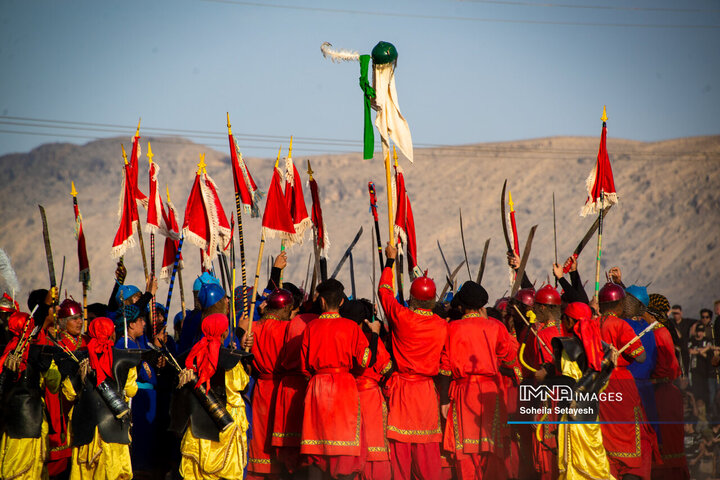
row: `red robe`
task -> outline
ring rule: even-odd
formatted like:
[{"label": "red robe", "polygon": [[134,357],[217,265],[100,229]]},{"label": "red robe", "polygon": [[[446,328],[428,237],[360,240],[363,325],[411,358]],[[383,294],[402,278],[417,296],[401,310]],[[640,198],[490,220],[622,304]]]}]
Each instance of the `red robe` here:
[{"label": "red robe", "polygon": [[438,375],[441,353],[447,337],[447,322],[430,311],[421,309],[414,311],[399,304],[395,298],[392,288],[392,269],[386,266],[381,276],[378,292],[379,298],[391,328],[393,351],[397,370],[388,381],[389,401],[388,430],[387,437],[399,442],[410,443],[429,443],[442,441],[442,432],[440,422],[438,394],[432,377]]},{"label": "red robe", "polygon": [[652,464],[652,479],[684,480],[689,478],[689,474],[686,456],[684,450],[683,399],[681,391],[672,382],[682,374],[677,360],[671,335],[667,328],[663,326],[658,326],[653,330],[657,348],[657,356],[656,365],[651,377],[655,387],[655,399],[660,423],[660,452],[663,464],[659,465]]},{"label": "red robe", "polygon": [[279,384],[279,377],[276,373],[278,369],[278,357],[283,346],[289,322],[279,320],[271,316],[267,316],[254,324],[253,329],[255,340],[252,347],[253,361],[253,368],[258,374],[252,397],[252,410],[253,414],[252,429],[252,437],[249,443],[248,456],[248,472],[261,473],[280,473],[280,468],[272,452],[271,437],[275,408],[275,399]]},{"label": "red robe", "polygon": [[378,342],[376,362],[373,366],[368,368],[356,367],[350,372],[355,375],[360,399],[361,411],[368,453],[367,462],[387,461],[389,466],[389,452],[386,435],[387,423],[387,406],[379,384],[382,379],[392,368],[392,361],[388,352],[382,342]]},{"label": "red robe", "polygon": [[[503,448],[503,433],[501,427],[507,423],[507,413],[504,397],[503,381],[499,372],[501,364],[509,365],[517,357],[518,343],[498,320],[483,317],[479,314],[472,313],[449,323],[445,347],[441,356],[440,374],[453,376],[450,388],[450,408],[444,436],[444,449],[454,453],[456,464],[469,463],[470,470],[476,473],[469,478],[482,478],[483,474],[489,478],[504,477]],[[494,458],[488,462],[490,468],[484,471],[472,468],[483,454],[491,454]],[[459,478],[466,478],[462,466],[458,465]],[[501,467],[499,472],[492,467]]]},{"label": "red robe", "polygon": [[[627,367],[631,362],[624,358],[625,355],[634,358],[645,352],[640,340],[636,340],[618,359],[618,363],[612,374],[599,404],[599,416],[603,437],[603,443],[607,452],[612,474],[618,479],[627,474],[633,474],[643,478],[649,478],[652,453],[652,439],[653,433],[650,426],[646,421],[645,415],[634,379]],[[599,317],[601,334],[603,341],[620,349],[637,335],[627,322],[611,314]]]},{"label": "red robe", "polygon": [[[68,443],[68,431],[69,413],[73,404],[67,400],[60,391],[54,394],[45,388],[45,403],[47,408],[50,427],[50,432],[48,436],[49,446],[47,465],[49,476],[55,476],[65,471],[72,451]],[[70,351],[87,348],[87,342],[82,335],[76,338],[61,331],[58,336],[58,341]],[[38,343],[49,345],[54,345],[45,335],[44,330]]]},{"label": "red robe", "polygon": [[[301,454],[310,455],[310,463],[316,463],[323,469],[323,462],[334,462],[317,456],[332,457],[350,457],[361,458],[361,416],[359,396],[355,378],[349,373],[353,365],[367,366],[370,360],[370,351],[368,341],[359,326],[351,320],[342,317],[336,312],[326,312],[308,324],[304,332],[301,349],[302,369],[311,376],[306,393],[301,442]],[[332,471],[332,475],[357,473],[362,467],[362,461],[352,464],[350,471]],[[329,465],[330,469],[334,470],[334,465]]]},{"label": "red robe", "polygon": [[298,465],[304,406],[304,402],[308,379],[302,371],[301,358],[301,350],[303,334],[309,322],[319,317],[315,314],[299,314],[290,320],[285,337],[285,344],[280,353],[279,362],[281,378],[276,399],[275,408],[274,425],[272,431],[272,445],[279,448],[278,456],[290,472],[294,472]]},{"label": "red robe", "polygon": [[[546,422],[541,427],[543,442],[538,441],[535,426],[519,425],[524,445],[529,445],[528,436],[532,439],[532,451],[534,468],[540,475],[542,479],[557,478],[558,474],[557,456],[551,449],[557,449],[557,426]],[[537,335],[530,333],[526,327],[522,332],[523,343],[522,360],[530,367],[537,369],[544,363],[553,363],[552,353],[548,349],[552,348],[551,343],[553,338],[563,336],[562,328],[559,321],[543,323],[536,323]],[[535,415],[535,419],[551,422],[559,419],[554,412],[546,416]],[[534,373],[525,368],[522,374],[527,378],[532,379]],[[552,408],[556,406],[551,401],[544,406]],[[538,340],[541,339],[545,346]]]}]

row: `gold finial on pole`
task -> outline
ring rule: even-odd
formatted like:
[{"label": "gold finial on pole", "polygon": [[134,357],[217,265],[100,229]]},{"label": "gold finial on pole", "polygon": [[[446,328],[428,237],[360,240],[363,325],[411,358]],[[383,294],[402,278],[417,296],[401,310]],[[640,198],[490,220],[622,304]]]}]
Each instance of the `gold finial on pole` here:
[{"label": "gold finial on pole", "polygon": [[508,191],[508,196],[509,200],[508,202],[510,207],[510,211],[513,212],[514,210],[514,203],[512,199],[511,193],[512,192]]},{"label": "gold finial on pole", "polygon": [[135,137],[139,137],[139,131],[141,122],[141,118],[140,116],[138,123],[135,135]]},{"label": "gold finial on pole", "polygon": [[228,135],[232,135],[230,119],[229,118],[229,112],[227,112],[227,121]]},{"label": "gold finial on pole", "polygon": [[122,153],[125,165],[127,165],[128,164],[127,155],[123,144],[121,144]]},{"label": "gold finial on pole", "polygon": [[169,187],[166,183],[166,194],[168,203],[170,203],[170,196],[169,191]]},{"label": "gold finial on pole", "polygon": [[198,175],[204,172],[205,171],[206,173],[205,153],[200,153],[200,162],[198,165],[198,169],[197,173]]},{"label": "gold finial on pole", "polygon": [[310,164],[310,160],[308,158],[307,163],[308,167],[307,172],[309,176],[309,180],[312,180],[314,171],[312,169]]},{"label": "gold finial on pole", "polygon": [[289,151],[288,158],[292,158],[293,139],[293,138],[292,134],[290,140]]},{"label": "gold finial on pole", "polygon": [[152,164],[153,162],[152,158],[154,157],[154,154],[152,153],[151,146],[150,142],[148,142],[148,150],[146,155],[147,155],[149,163]]},{"label": "gold finial on pole", "polygon": [[606,107],[604,104],[603,109],[603,113],[601,119],[604,122],[606,122],[608,119],[606,112]]},{"label": "gold finial on pole", "polygon": [[398,158],[396,150],[396,146],[394,144],[393,147],[393,152],[394,166],[397,167],[398,165]]},{"label": "gold finial on pole", "polygon": [[71,195],[74,197],[76,197],[78,193],[75,188],[74,181],[71,181]]},{"label": "gold finial on pole", "polygon": [[278,168],[280,158],[281,154],[282,146],[280,146],[276,160],[275,164],[275,168]]}]

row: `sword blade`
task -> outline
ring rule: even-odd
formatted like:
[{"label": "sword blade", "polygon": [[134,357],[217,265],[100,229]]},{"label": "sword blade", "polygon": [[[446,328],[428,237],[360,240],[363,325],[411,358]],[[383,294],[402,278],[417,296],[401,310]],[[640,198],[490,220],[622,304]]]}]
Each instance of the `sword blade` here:
[{"label": "sword blade", "polygon": [[505,196],[507,184],[507,179],[505,179],[502,190],[500,202],[501,210],[501,219],[505,241],[506,241],[507,251],[511,252],[513,249],[509,236],[507,226],[507,219],[505,207]]},{"label": "sword blade", "polygon": [[439,249],[440,253],[446,269],[448,276],[451,275],[451,271],[449,266],[447,262],[440,244],[439,240],[437,240],[437,245]]},{"label": "sword blade", "polygon": [[531,229],[528,236],[523,253],[519,267],[516,273],[516,277],[511,290],[510,297],[514,298],[521,284],[525,271],[526,264],[531,250],[532,242],[537,226],[538,225],[534,225]]},{"label": "sword blade", "polygon": [[357,243],[363,232],[363,227],[361,226],[355,237],[351,243],[346,250],[343,256],[338,263],[335,268],[330,278],[336,278],[336,277],[348,256],[349,256],[356,243]]},{"label": "sword blade", "polygon": [[453,271],[447,279],[446,278],[447,282],[439,298],[440,301],[442,301],[446,295],[447,291],[452,285],[454,281],[455,277],[459,271],[465,263],[464,259]]},{"label": "sword blade", "polygon": [[50,287],[56,287],[56,278],[50,241],[48,225],[45,210],[42,205],[38,205],[40,211],[43,229],[43,236],[45,249],[48,268],[49,273]]},{"label": "sword blade", "polygon": [[467,269],[469,280],[472,280],[472,276],[471,276],[465,241],[464,236],[462,213],[461,209],[459,209],[459,216],[461,236],[462,243],[465,261],[465,264]]},{"label": "sword blade", "polygon": [[486,266],[486,260],[490,242],[490,237],[486,241],[484,246],[482,259],[477,278],[476,283],[481,284],[484,275],[484,271]]}]

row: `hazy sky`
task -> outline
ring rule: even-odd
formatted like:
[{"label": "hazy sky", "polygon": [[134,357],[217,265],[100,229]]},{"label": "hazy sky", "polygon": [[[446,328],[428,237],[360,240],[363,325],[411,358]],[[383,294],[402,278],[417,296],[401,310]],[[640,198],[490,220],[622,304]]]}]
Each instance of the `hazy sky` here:
[{"label": "hazy sky", "polygon": [[45,142],[64,141],[83,143],[93,138],[133,134],[139,116],[147,134],[194,131],[193,139],[226,150],[225,112],[230,111],[234,133],[241,134],[241,147],[247,155],[272,156],[291,134],[296,136],[295,152],[300,155],[326,152],[357,151],[362,132],[362,95],[358,86],[359,64],[334,64],[322,57],[319,46],[325,41],[367,54],[380,39],[394,43],[399,51],[396,78],[401,109],[408,119],[416,146],[510,140],[559,135],[599,135],[602,106],[608,104],[609,136],[649,141],[720,132],[720,5],[719,1],[615,0],[556,0],[560,3],[500,0],[365,1],[359,2],[288,0],[261,2],[184,0],[158,1],[2,0],[0,6],[0,154],[27,151]]}]

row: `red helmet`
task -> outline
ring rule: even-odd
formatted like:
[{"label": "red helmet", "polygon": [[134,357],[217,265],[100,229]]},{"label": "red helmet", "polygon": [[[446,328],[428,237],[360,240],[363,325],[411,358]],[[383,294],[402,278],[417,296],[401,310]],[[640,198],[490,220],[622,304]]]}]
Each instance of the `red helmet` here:
[{"label": "red helmet", "polygon": [[82,306],[71,298],[66,298],[59,306],[58,318],[66,318],[82,314]]},{"label": "red helmet", "polygon": [[506,308],[508,304],[509,299],[506,297],[502,297],[495,302],[494,308],[501,312],[505,311]]},{"label": "red helmet", "polygon": [[517,300],[528,307],[532,307],[534,304],[535,296],[535,292],[533,288],[525,288],[521,289],[516,293],[515,298]]},{"label": "red helmet", "polygon": [[622,300],[625,296],[625,292],[623,288],[619,285],[611,282],[607,282],[600,290],[598,299],[599,303],[608,303],[617,301]]},{"label": "red helmet", "polygon": [[436,295],[436,287],[434,282],[431,278],[427,277],[427,270],[424,275],[415,279],[412,283],[410,289],[410,295],[415,298],[421,301],[434,300]]},{"label": "red helmet", "polygon": [[540,288],[535,295],[534,300],[535,303],[547,305],[561,305],[561,297],[557,290],[548,284]]},{"label": "red helmet", "polygon": [[287,306],[292,306],[294,301],[292,294],[288,290],[282,289],[276,289],[268,295],[266,302],[267,307],[271,309],[281,309]]}]

